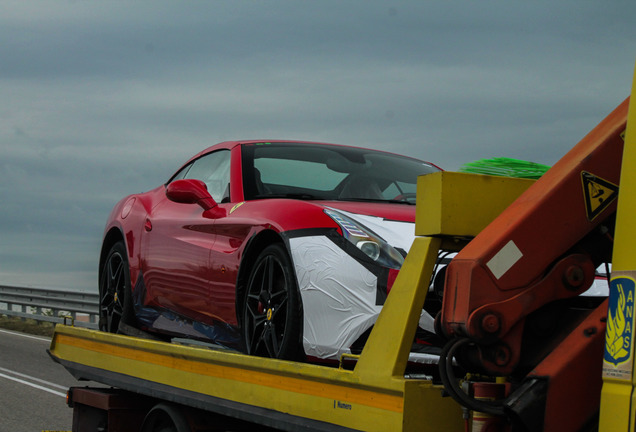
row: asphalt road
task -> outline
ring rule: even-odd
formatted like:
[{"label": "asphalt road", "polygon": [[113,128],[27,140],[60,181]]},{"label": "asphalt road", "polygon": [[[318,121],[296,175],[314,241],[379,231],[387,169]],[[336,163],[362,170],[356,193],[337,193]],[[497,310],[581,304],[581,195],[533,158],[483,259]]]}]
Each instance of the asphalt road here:
[{"label": "asphalt road", "polygon": [[51,339],[40,336],[36,336],[0,329],[0,432],[70,431],[72,426],[72,411],[65,403],[66,390],[71,386],[88,384],[76,380],[61,366],[53,361],[46,352]]}]

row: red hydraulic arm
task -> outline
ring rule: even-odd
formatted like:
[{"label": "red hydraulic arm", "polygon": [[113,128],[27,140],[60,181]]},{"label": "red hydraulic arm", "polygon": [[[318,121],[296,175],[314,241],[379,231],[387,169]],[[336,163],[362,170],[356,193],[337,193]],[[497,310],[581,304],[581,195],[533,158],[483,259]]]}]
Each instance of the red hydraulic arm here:
[{"label": "red hydraulic arm", "polygon": [[[443,334],[450,340],[445,353],[451,352],[467,370],[498,376],[514,376],[520,382],[534,376],[548,377],[542,382],[544,399],[557,394],[572,395],[575,391],[570,380],[580,374],[589,373],[594,376],[577,376],[585,386],[598,385],[600,395],[603,346],[605,303],[589,306],[584,314],[561,307],[588,289],[594,280],[596,267],[605,262],[611,262],[612,240],[628,105],[628,99],[622,103],[494,221],[463,248],[447,267],[440,326]],[[551,423],[557,429],[558,420],[550,420],[547,412],[544,423],[545,431]],[[509,400],[508,410],[516,403]],[[561,405],[561,411],[570,412]],[[549,355],[558,351],[560,356]]]}]

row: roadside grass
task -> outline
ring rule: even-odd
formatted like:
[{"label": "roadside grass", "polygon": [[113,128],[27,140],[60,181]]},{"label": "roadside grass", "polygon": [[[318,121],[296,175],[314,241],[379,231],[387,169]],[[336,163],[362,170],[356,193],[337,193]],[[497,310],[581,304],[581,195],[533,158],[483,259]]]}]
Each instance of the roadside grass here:
[{"label": "roadside grass", "polygon": [[0,315],[0,327],[8,330],[12,330],[35,335],[47,336],[51,337],[53,334],[54,324],[49,322],[41,322],[31,319],[22,319],[18,317],[13,317],[4,315]]}]

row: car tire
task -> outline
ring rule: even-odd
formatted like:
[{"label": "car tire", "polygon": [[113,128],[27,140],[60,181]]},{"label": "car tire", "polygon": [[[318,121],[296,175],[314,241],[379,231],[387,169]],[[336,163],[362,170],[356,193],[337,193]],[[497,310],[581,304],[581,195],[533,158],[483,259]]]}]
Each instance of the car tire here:
[{"label": "car tire", "polygon": [[112,333],[119,333],[119,325],[122,323],[136,327],[130,282],[130,276],[125,244],[121,240],[112,246],[107,256],[102,269],[99,287],[99,330],[106,331]]},{"label": "car tire", "polygon": [[291,261],[286,250],[282,244],[275,243],[268,246],[259,254],[249,275],[245,299],[243,306],[242,335],[246,353],[251,355],[290,360],[301,360],[304,356],[302,345],[302,305]]}]

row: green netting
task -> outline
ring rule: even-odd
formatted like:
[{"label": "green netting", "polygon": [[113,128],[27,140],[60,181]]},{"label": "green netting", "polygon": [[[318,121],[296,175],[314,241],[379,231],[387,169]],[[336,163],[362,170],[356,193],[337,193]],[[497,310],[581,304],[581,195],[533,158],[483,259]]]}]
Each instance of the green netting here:
[{"label": "green netting", "polygon": [[512,177],[532,179],[537,179],[543,175],[550,167],[542,164],[509,158],[499,157],[500,158],[483,159],[464,164],[459,170],[460,172],[480,174]]}]

